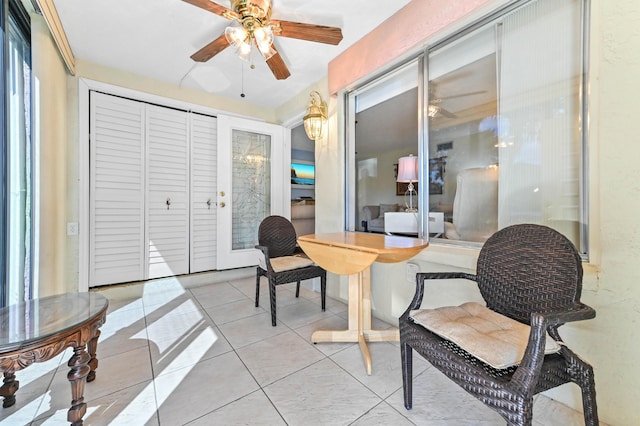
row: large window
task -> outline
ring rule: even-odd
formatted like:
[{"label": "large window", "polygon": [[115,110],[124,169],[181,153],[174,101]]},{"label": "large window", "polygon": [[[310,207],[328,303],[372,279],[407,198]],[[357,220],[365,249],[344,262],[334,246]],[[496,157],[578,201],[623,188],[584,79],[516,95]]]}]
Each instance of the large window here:
[{"label": "large window", "polygon": [[[501,10],[452,36],[434,43],[417,61],[424,61],[423,78],[407,77],[406,81],[418,85],[414,92],[424,94],[410,101],[415,111],[415,133],[412,147],[400,147],[391,141],[369,157],[380,159],[388,152],[420,153],[419,214],[413,214],[418,225],[415,231],[448,244],[481,244],[497,230],[516,223],[538,223],[557,229],[569,238],[582,252],[587,253],[584,164],[584,93],[585,47],[584,30],[587,0],[532,0],[513,2]],[[354,114],[347,119],[357,121],[349,146],[359,153],[369,142],[357,136],[365,133],[358,115]],[[360,99],[380,84],[375,82],[353,92],[349,99],[357,106]],[[389,198],[383,192],[368,195],[367,204],[385,204]],[[362,192],[360,181],[356,181],[354,194]],[[390,106],[383,116],[393,116],[395,110]],[[361,168],[359,163],[351,166],[358,174]],[[349,225],[356,230],[360,223],[355,221]],[[404,202],[398,199],[401,209]],[[400,134],[407,129],[397,129]]]},{"label": "large window", "polygon": [[[2,305],[16,303],[31,297],[32,223],[32,178],[31,109],[31,61],[29,19],[20,2],[11,0],[4,0],[2,21],[2,51],[7,53],[2,55],[3,93],[3,123],[2,142],[0,154],[2,162],[2,205],[0,210],[1,228],[0,267],[2,271],[2,288],[0,294]],[[8,8],[4,6],[8,1]]]},{"label": "large window", "polygon": [[[355,207],[355,229],[384,232],[382,220],[386,212],[396,212],[404,206],[404,192],[401,184],[397,183],[397,177],[399,158],[410,155],[418,156],[418,113],[419,108],[418,81],[420,77],[421,60],[414,60],[351,94],[355,124],[353,135],[354,142],[352,162],[356,168],[353,177],[355,191],[352,196],[352,203]],[[416,214],[411,219],[416,223]]]}]

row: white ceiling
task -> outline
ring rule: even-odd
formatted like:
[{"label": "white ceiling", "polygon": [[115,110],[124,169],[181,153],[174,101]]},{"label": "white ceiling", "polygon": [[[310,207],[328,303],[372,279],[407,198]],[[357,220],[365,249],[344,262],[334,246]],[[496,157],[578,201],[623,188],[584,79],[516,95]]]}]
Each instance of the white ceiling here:
[{"label": "white ceiling", "polygon": [[[341,27],[344,37],[341,43],[337,46],[280,37],[276,37],[276,46],[292,74],[287,80],[277,81],[257,51],[253,53],[255,69],[250,69],[249,64],[240,60],[229,47],[206,63],[195,63],[189,58],[192,54],[223,33],[230,21],[180,0],[53,0],[72,50],[76,58],[189,88],[206,91],[219,96],[240,99],[240,93],[245,92],[244,101],[254,105],[276,108],[326,75],[328,63],[342,52],[407,4],[411,0],[272,0],[272,19]],[[219,4],[230,8],[230,0],[217,0]]]}]

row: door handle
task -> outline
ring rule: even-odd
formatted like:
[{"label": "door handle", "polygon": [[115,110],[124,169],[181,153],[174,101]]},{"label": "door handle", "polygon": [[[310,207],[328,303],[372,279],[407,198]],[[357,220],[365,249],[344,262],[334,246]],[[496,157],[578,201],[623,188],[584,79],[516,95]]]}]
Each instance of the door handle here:
[{"label": "door handle", "polygon": [[226,206],[225,202],[220,202],[219,204],[221,208],[224,208]]}]

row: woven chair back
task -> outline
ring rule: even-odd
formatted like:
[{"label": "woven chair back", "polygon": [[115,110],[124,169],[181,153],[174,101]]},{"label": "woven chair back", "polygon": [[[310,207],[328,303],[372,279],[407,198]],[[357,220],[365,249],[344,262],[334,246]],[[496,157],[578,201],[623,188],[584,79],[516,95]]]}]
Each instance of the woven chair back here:
[{"label": "woven chair back", "polygon": [[289,220],[281,216],[273,215],[265,218],[260,224],[258,234],[258,240],[260,245],[265,246],[269,248],[269,257],[273,258],[275,257],[288,256],[293,254],[295,250],[297,241],[295,229]]},{"label": "woven chair back", "polygon": [[549,227],[530,224],[510,226],[495,233],[486,241],[479,255],[476,274],[478,285],[488,307],[509,317],[528,324],[530,320],[532,311],[541,313],[570,310],[581,297],[583,271],[580,257],[574,246],[566,237]]}]

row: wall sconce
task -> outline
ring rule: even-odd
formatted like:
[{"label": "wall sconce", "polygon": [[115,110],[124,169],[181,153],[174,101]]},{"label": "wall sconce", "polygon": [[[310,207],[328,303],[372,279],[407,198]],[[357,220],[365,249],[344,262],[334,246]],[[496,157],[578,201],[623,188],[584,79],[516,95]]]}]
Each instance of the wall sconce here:
[{"label": "wall sconce", "polygon": [[305,131],[309,139],[316,141],[322,138],[325,125],[327,121],[327,108],[326,104],[322,99],[317,91],[312,91],[310,94],[310,102],[307,109],[307,112],[303,119]]}]

